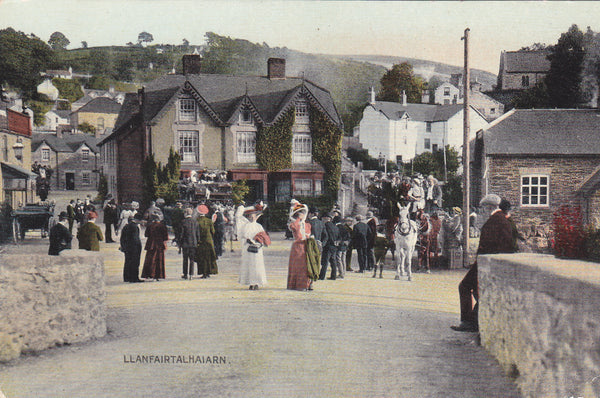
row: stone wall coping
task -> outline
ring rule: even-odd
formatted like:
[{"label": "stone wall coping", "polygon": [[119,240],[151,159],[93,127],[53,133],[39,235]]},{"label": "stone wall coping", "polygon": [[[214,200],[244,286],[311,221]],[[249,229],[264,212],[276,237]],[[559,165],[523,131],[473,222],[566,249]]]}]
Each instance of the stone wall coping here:
[{"label": "stone wall coping", "polygon": [[552,255],[531,253],[518,253],[514,254],[495,254],[478,256],[478,266],[481,272],[493,272],[496,277],[509,278],[513,287],[522,291],[534,291],[545,294],[559,301],[577,306],[582,304],[582,296],[588,304],[596,301],[597,305],[594,310],[600,315],[600,264],[579,260],[558,258]]},{"label": "stone wall coping", "polygon": [[541,271],[552,273],[564,277],[578,279],[590,283],[600,285],[600,263],[571,259],[558,258],[553,255],[532,253],[515,253],[513,254],[502,254],[478,255],[478,259],[489,258],[502,263],[512,263],[535,268]]},{"label": "stone wall coping", "polygon": [[[95,261],[99,258],[103,258],[102,253],[76,249],[74,250],[64,250],[57,256],[52,256],[45,254],[20,254],[6,253],[0,254],[0,267],[12,267],[17,268],[22,267],[23,259],[29,259],[29,262],[32,267],[47,266],[53,265],[56,258],[60,257],[60,262],[64,264],[80,263],[88,261]],[[16,259],[20,259],[20,261],[12,261]]]}]

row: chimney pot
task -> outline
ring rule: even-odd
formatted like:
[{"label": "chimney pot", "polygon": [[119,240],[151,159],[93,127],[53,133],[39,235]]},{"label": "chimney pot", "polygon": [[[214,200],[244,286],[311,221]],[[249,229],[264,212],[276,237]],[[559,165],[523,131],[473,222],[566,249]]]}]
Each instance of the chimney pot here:
[{"label": "chimney pot", "polygon": [[182,61],[183,65],[183,75],[194,74],[201,74],[201,59],[200,55],[196,54],[189,54],[187,55],[183,55]]},{"label": "chimney pot", "polygon": [[286,60],[281,58],[268,58],[268,79],[286,79],[285,67],[286,69]]}]

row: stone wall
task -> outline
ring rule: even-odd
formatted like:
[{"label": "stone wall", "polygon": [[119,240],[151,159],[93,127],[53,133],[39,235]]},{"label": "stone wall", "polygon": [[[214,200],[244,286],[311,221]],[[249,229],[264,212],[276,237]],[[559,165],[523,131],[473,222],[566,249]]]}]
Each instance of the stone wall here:
[{"label": "stone wall", "polygon": [[532,254],[500,254],[496,255],[479,256],[478,263],[480,300],[479,307],[479,324],[482,344],[500,363],[509,376],[513,378],[524,397],[600,397],[600,268],[597,264],[574,260],[557,259],[550,255]]},{"label": "stone wall", "polygon": [[104,336],[106,332],[105,281],[103,260],[100,254],[78,250],[68,250],[62,252],[60,256],[13,254],[0,255],[0,361],[6,361],[16,358],[22,353],[43,350],[53,346],[80,342]]}]

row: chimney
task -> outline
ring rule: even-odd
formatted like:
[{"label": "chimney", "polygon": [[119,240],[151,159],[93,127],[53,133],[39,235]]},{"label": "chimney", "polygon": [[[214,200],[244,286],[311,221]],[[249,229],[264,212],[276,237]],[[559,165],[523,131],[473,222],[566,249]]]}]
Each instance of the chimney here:
[{"label": "chimney", "polygon": [[201,74],[201,59],[200,55],[196,54],[190,54],[188,55],[183,55],[182,61],[183,65],[183,75],[194,74]]},{"label": "chimney", "polygon": [[376,101],[376,97],[374,87],[370,87],[370,102],[368,102],[372,105],[374,105]]},{"label": "chimney", "polygon": [[268,58],[268,79],[286,79],[285,69],[286,65],[286,60],[281,58]]},{"label": "chimney", "polygon": [[407,97],[404,89],[402,92],[402,106],[407,106]]}]

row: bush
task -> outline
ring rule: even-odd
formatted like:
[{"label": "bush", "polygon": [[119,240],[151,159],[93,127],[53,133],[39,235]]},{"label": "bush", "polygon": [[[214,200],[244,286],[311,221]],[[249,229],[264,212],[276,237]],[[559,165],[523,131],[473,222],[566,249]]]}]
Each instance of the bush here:
[{"label": "bush", "polygon": [[585,246],[586,240],[586,231],[583,226],[581,211],[579,207],[574,208],[564,205],[554,214],[552,226],[553,237],[552,244],[552,249],[555,255],[559,257],[570,258],[586,258]]},{"label": "bush", "polygon": [[586,230],[586,234],[584,244],[584,249],[587,254],[587,258],[592,261],[600,262],[600,230],[596,230],[589,228],[591,229]]}]

